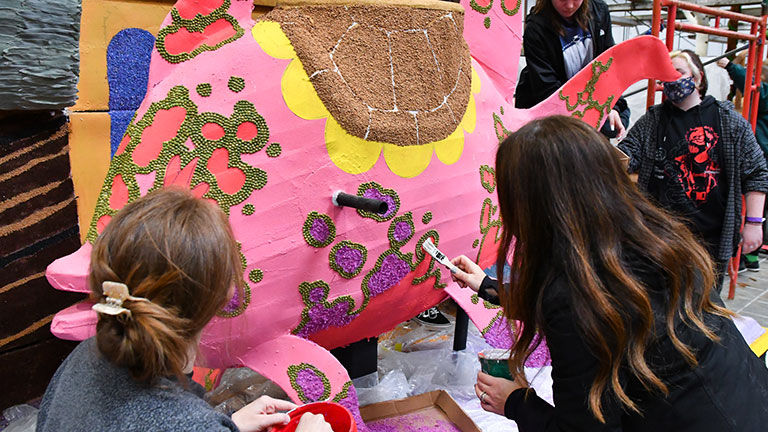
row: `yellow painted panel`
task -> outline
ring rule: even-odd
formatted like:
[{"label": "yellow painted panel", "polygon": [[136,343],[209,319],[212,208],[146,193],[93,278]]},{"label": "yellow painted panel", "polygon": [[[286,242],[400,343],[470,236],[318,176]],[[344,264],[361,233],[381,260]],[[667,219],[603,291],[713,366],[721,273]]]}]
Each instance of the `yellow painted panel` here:
[{"label": "yellow painted panel", "polygon": [[83,242],[88,231],[97,199],[110,163],[110,146],[108,145],[110,133],[110,118],[108,113],[73,112],[70,117],[70,136],[69,140],[71,169],[75,195],[77,199],[77,203],[81,242]]}]

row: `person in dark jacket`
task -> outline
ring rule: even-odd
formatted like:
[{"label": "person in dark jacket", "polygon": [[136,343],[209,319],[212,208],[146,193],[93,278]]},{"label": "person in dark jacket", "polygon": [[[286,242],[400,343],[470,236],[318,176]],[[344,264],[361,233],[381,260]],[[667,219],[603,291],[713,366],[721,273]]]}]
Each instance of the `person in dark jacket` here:
[{"label": "person in dark jacket", "polygon": [[[563,115],[534,120],[509,136],[500,146],[496,156],[497,193],[503,227],[496,268],[501,269],[510,258],[510,282],[500,287],[465,255],[451,261],[462,270],[453,275],[460,285],[476,290],[481,298],[500,303],[509,322],[519,321],[515,328],[516,344],[511,349],[509,366],[515,381],[479,373],[475,389],[483,409],[515,420],[521,432],[546,431],[662,431],[691,432],[764,430],[768,420],[768,370],[747,346],[713,289],[714,270],[707,253],[684,224],[649,201],[630,179],[616,151],[607,140],[583,122]],[[551,353],[554,407],[538,397],[525,381],[524,364],[542,334]],[[489,295],[493,289],[501,296]]]},{"label": "person in dark jacket", "polygon": [[[527,18],[523,38],[523,51],[525,55],[526,65],[521,73],[515,94],[515,107],[520,108],[530,108],[552,95],[567,81],[595,58],[614,45],[609,11],[607,5],[601,0],[544,0],[538,1]],[[623,136],[630,119],[630,111],[625,100],[620,97],[601,130],[609,138]]]},{"label": "person in dark jacket", "polygon": [[[266,431],[291,419],[283,411],[296,408],[293,403],[263,396],[229,416],[216,411],[201,398],[205,389],[190,380],[202,329],[234,294],[232,287],[243,288],[242,267],[237,246],[226,216],[219,208],[180,189],[160,189],[130,203],[115,215],[94,244],[90,264],[89,283],[99,316],[95,336],[79,344],[57,370],[42,399],[36,427],[37,432],[114,431]],[[322,416],[304,414],[296,430],[306,432],[332,432]]]},{"label": "person in dark jacket", "polygon": [[742,232],[742,251],[747,254],[762,245],[763,206],[768,186],[768,172],[764,158],[748,122],[733,110],[729,102],[718,101],[706,95],[707,81],[701,61],[695,53],[685,50],[671,53],[672,63],[682,76],[678,81],[664,83],[665,102],[650,108],[630,130],[618,148],[629,156],[629,173],[638,173],[638,186],[659,205],[686,219],[688,226],[705,246],[718,269],[717,289],[721,290],[727,262],[735,253],[738,246],[741,217],[742,193],[746,196],[746,223]]},{"label": "person in dark jacket", "polygon": [[[768,64],[763,63],[761,74],[761,83],[757,111],[757,115],[755,133],[757,142],[761,148],[764,157],[768,160]],[[743,94],[746,75],[746,69],[742,66],[731,62],[724,58],[717,61],[717,64],[726,70],[733,81],[734,86]],[[742,255],[742,262],[747,270],[754,271],[759,271],[758,251]],[[763,243],[765,243],[766,237],[765,222],[763,225]]]}]

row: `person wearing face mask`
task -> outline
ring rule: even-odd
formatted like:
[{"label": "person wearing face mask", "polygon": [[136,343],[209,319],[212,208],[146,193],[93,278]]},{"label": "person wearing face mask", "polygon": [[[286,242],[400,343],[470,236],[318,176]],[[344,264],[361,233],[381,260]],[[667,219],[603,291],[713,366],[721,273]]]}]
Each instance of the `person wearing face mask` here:
[{"label": "person wearing face mask", "polygon": [[[610,14],[607,5],[601,0],[538,0],[527,18],[523,38],[523,50],[527,64],[521,73],[515,94],[515,107],[520,108],[530,108],[551,96],[567,81],[606,50],[615,44],[612,34]],[[622,137],[629,122],[630,112],[627,103],[623,98],[619,98],[600,131],[609,138]]]},{"label": "person wearing face mask", "polygon": [[663,92],[667,100],[649,109],[630,130],[618,148],[629,156],[629,173],[638,173],[638,186],[659,205],[683,219],[705,248],[716,265],[716,288],[720,293],[727,262],[735,253],[740,240],[742,193],[746,198],[746,222],[741,236],[743,253],[750,253],[762,244],[763,205],[768,187],[768,172],[764,158],[749,124],[728,102],[720,101],[706,95],[707,79],[700,59],[693,51],[683,50],[670,53],[672,63],[681,76],[677,81],[665,82]]}]

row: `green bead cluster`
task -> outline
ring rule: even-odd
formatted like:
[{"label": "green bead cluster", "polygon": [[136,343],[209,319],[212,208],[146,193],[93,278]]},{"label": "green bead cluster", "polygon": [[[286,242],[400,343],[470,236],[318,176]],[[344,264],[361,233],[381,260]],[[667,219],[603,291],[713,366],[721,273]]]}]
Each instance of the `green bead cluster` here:
[{"label": "green bead cluster", "polygon": [[[92,242],[98,235],[96,224],[99,218],[105,215],[114,215],[118,209],[109,208],[109,199],[114,178],[120,174],[128,189],[130,202],[141,196],[135,174],[155,173],[155,181],[150,190],[163,188],[168,164],[172,158],[179,156],[182,168],[194,162],[195,166],[189,186],[190,190],[203,183],[209,187],[203,197],[215,200],[227,215],[231,207],[239,204],[251,195],[253,191],[262,189],[267,183],[267,172],[243,162],[240,155],[259,152],[268,143],[269,131],[266,122],[250,102],[242,101],[235,103],[232,116],[228,117],[212,112],[198,113],[197,107],[189,97],[189,90],[182,86],[174,86],[169,92],[166,98],[150,105],[146,113],[137,121],[131,121],[125,134],[130,140],[125,150],[113,157],[98,200],[87,239]],[[182,107],[187,113],[174,138],[163,143],[159,156],[144,166],[140,166],[134,162],[132,154],[139,144],[144,130],[152,125],[158,111]],[[246,178],[243,188],[233,194],[227,194],[220,189],[215,175],[208,170],[207,164],[214,151],[220,148],[227,149],[229,156],[228,166],[242,171]],[[224,129],[225,135],[216,140],[209,140],[202,135],[202,127],[208,123],[216,123]],[[238,126],[249,121],[258,127],[258,135],[247,141],[237,137]],[[190,150],[184,143],[190,138],[196,147]]]},{"label": "green bead cluster", "polygon": [[[481,184],[484,189],[489,193],[494,193],[496,185],[495,176],[495,170],[487,165],[481,165],[479,169],[480,175]],[[486,180],[486,174],[490,174],[490,180]]]},{"label": "green bead cluster", "polygon": [[429,265],[425,273],[422,275],[413,279],[412,284],[415,285],[422,283],[432,277],[434,277],[435,281],[433,287],[435,289],[440,289],[444,288],[448,285],[440,282],[442,274],[441,273],[441,269],[436,265],[436,261],[430,256],[426,254],[424,250],[421,246],[428,238],[431,238],[433,243],[437,246],[439,243],[439,234],[434,230],[429,230],[420,237],[416,244],[415,250],[415,254],[417,261],[413,268],[415,268],[426,259],[430,260]]},{"label": "green bead cluster", "polygon": [[254,205],[249,203],[249,204],[244,205],[242,209],[242,213],[245,215],[253,215],[255,211],[255,209]]},{"label": "green bead cluster", "polygon": [[[482,14],[487,14],[493,6],[494,0],[490,0],[487,6],[482,6],[477,3],[476,0],[470,0],[470,7],[474,10]],[[508,9],[505,4],[505,0],[499,0],[500,6],[502,10],[506,15],[511,16],[515,15],[518,12],[521,5],[521,0],[516,0],[516,5],[512,9]],[[490,28],[491,22],[490,17],[485,16],[483,23],[486,29]]]},{"label": "green bead cluster", "polygon": [[272,143],[267,147],[266,152],[267,156],[273,158],[279,157],[281,155],[282,151],[281,145],[278,143]]},{"label": "green bead cluster", "polygon": [[426,211],[422,217],[422,223],[426,225],[427,224],[428,224],[432,221],[433,217],[433,215],[431,211]]},{"label": "green bead cluster", "polygon": [[249,280],[254,283],[258,283],[262,281],[263,279],[263,271],[260,269],[254,269],[249,272]]},{"label": "green bead cluster", "polygon": [[201,83],[196,86],[196,91],[200,96],[205,97],[209,97],[212,93],[212,87],[210,83]]},{"label": "green bead cluster", "polygon": [[[300,334],[310,320],[309,310],[319,303],[325,309],[330,309],[334,308],[339,304],[346,304],[347,308],[346,315],[351,316],[358,314],[363,308],[355,311],[355,302],[353,298],[347,295],[336,298],[332,302],[328,302],[328,297],[330,290],[328,283],[322,280],[318,280],[313,282],[302,282],[299,286],[299,292],[305,305],[301,313],[301,319],[299,325],[291,331],[292,335]],[[318,287],[322,289],[323,293],[322,298],[316,302],[310,298],[310,293]]]},{"label": "green bead cluster", "polygon": [[[494,130],[496,134],[499,143],[505,140],[512,132],[505,127],[502,121],[500,116],[493,112],[492,116],[494,124]],[[503,116],[503,106],[501,109],[501,113]]]},{"label": "green bead cluster", "polygon": [[[415,226],[413,221],[412,212],[407,212],[400,216],[395,217],[390,224],[388,230],[388,238],[391,248],[396,248],[398,249],[404,246],[414,236],[415,230]],[[396,227],[400,223],[405,223],[409,226],[410,232],[406,238],[399,241],[394,237]]]},{"label": "green bead cluster", "polygon": [[228,88],[232,91],[236,93],[238,93],[245,89],[245,80],[241,77],[233,76],[229,78],[228,83]]},{"label": "green bead cluster", "polygon": [[323,395],[318,400],[326,400],[330,397],[331,389],[330,381],[325,374],[316,367],[308,363],[299,363],[301,364],[291,365],[287,368],[287,373],[292,388],[296,391],[299,398],[303,403],[314,402],[304,393],[304,389],[300,386],[297,380],[299,372],[309,369],[319,377],[323,383],[324,389]]},{"label": "green bead cluster", "polygon": [[334,402],[338,403],[349,396],[349,390],[351,386],[352,388],[353,383],[352,381],[348,381],[343,385],[342,390],[331,400]]},{"label": "green bead cluster", "polygon": [[[487,309],[491,310],[492,309],[498,309],[502,307],[498,305],[495,305],[485,300],[483,300],[483,306]],[[470,299],[473,304],[478,304],[480,300],[479,296],[477,294],[473,294]]]},{"label": "green bead cluster", "polygon": [[360,185],[358,189],[357,195],[363,197],[366,190],[371,189],[375,189],[383,195],[387,195],[393,198],[395,205],[395,209],[388,209],[385,217],[377,213],[358,209],[357,211],[360,216],[372,219],[378,222],[384,222],[389,220],[394,217],[400,208],[400,198],[396,191],[392,189],[386,189],[376,182],[371,181]]},{"label": "green bead cluster", "polygon": [[[360,244],[345,240],[334,245],[329,254],[329,264],[332,269],[345,279],[351,279],[358,275],[362,270],[364,265],[367,260],[367,256],[368,252],[366,247]],[[360,251],[362,255],[361,262],[359,266],[351,272],[346,271],[336,262],[335,257],[338,251],[345,247]]]},{"label": "green bead cluster", "polygon": [[[161,57],[170,63],[180,63],[189,60],[206,51],[215,51],[224,45],[232,42],[238,39],[244,35],[244,30],[233,16],[227,13],[232,0],[224,0],[221,6],[217,8],[208,15],[202,15],[198,14],[191,20],[183,19],[175,7],[171,10],[172,23],[167,26],[162,28],[158,33],[155,45]],[[184,52],[177,54],[173,54],[169,53],[165,45],[166,39],[169,35],[176,33],[183,28],[192,33],[203,33],[206,27],[223,18],[231,25],[235,32],[234,35],[220,42],[213,46],[203,44],[190,52]]]},{"label": "green bead cluster", "polygon": [[[564,95],[562,89],[558,93],[559,98],[565,102],[567,110],[570,111],[572,116],[583,119],[585,114],[590,108],[598,111],[599,115],[597,122],[591,126],[596,127],[602,122],[603,117],[609,113],[612,108],[615,96],[609,96],[602,105],[594,98],[595,86],[599,79],[600,75],[608,70],[613,62],[612,56],[604,65],[598,61],[594,61],[591,66],[592,76],[586,85],[584,90],[577,93],[575,105],[570,103],[570,98]],[[581,106],[585,106],[583,110],[579,111],[576,109]]]},{"label": "green bead cluster", "polygon": [[[308,245],[317,248],[322,248],[328,246],[335,240],[336,234],[336,227],[332,220],[328,215],[320,213],[316,211],[312,211],[308,215],[303,225],[302,233],[304,238]],[[328,238],[322,241],[316,240],[311,234],[310,230],[313,224],[316,219],[319,219],[325,222],[329,230]]]}]

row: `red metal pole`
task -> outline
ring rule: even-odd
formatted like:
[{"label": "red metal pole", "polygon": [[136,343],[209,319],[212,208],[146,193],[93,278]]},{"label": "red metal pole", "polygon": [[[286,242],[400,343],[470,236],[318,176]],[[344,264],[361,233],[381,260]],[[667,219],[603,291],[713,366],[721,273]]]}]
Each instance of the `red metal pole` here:
[{"label": "red metal pole", "polygon": [[[715,35],[744,40],[755,41],[759,37],[755,34],[748,35],[729,30],[720,29],[694,24],[676,22],[675,25],[675,29],[680,30]],[[758,25],[753,22],[753,26]]]},{"label": "red metal pole", "polygon": [[[745,103],[742,109],[742,114],[749,122],[752,103],[753,83],[756,49],[757,41],[750,41],[748,51],[744,91],[743,99]],[[758,24],[752,23],[750,33],[757,36]]]},{"label": "red metal pole", "polygon": [[[661,22],[661,0],[654,0],[653,6],[652,25],[652,35],[659,38]],[[646,109],[651,107],[655,101],[656,81],[653,79],[648,79],[647,92]],[[674,33],[673,27],[667,27],[667,33]]]},{"label": "red metal pole", "polygon": [[688,10],[694,12],[698,12],[717,17],[733,19],[740,21],[744,21],[752,23],[758,23],[761,21],[761,17],[757,17],[753,16],[729,11],[712,7],[702,6],[692,3],[675,0],[662,0],[662,6],[667,7],[674,5],[681,9]]},{"label": "red metal pole", "polygon": [[677,13],[677,8],[674,4],[667,9],[667,20],[666,43],[668,51],[672,52],[674,45],[674,31],[671,30],[675,28],[675,24]]},{"label": "red metal pole", "polygon": [[755,76],[754,82],[755,81],[752,98],[751,114],[749,119],[754,132],[756,128],[757,114],[759,106],[763,64],[766,35],[766,16],[762,16],[762,22],[757,27],[760,37],[757,45],[756,62],[754,70]]}]

